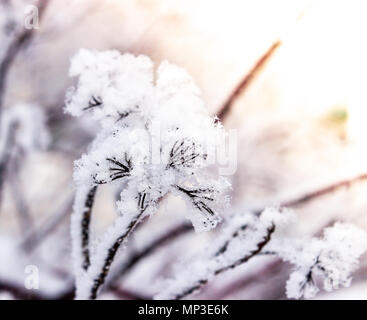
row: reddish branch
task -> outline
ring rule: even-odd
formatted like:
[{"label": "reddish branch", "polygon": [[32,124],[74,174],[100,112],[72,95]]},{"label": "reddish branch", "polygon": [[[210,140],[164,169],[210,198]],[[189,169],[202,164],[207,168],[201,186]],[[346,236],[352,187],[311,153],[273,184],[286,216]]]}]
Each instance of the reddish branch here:
[{"label": "reddish branch", "polygon": [[345,187],[349,187],[353,184],[367,179],[367,173],[366,173],[359,175],[352,178],[343,180],[312,192],[306,194],[298,198],[291,200],[283,202],[281,206],[286,207],[293,207],[302,205],[307,202],[312,201],[327,194],[332,193],[340,189]]},{"label": "reddish branch", "polygon": [[247,89],[254,79],[261,71],[266,64],[274,55],[274,54],[282,42],[278,41],[273,44],[257,62],[237,86],[225,102],[222,107],[216,115],[223,121],[228,115],[236,99]]}]

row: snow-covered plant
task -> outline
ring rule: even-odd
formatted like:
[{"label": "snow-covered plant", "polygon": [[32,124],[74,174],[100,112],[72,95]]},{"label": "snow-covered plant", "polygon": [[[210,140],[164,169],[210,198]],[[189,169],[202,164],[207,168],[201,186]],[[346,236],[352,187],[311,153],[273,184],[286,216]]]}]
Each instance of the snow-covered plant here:
[{"label": "snow-covered plant", "polygon": [[350,224],[344,223],[336,223],[331,227],[325,228],[323,238],[310,238],[306,237],[297,239],[286,237],[275,238],[266,249],[270,253],[278,256],[293,265],[294,269],[287,283],[286,289],[288,298],[312,298],[319,291],[316,279],[321,278],[325,291],[330,291],[335,290],[343,286],[348,287],[351,282],[351,274],[358,266],[358,259],[367,249],[367,236],[364,231]]},{"label": "snow-covered plant", "polygon": [[166,287],[154,298],[159,299],[181,299],[197,291],[217,275],[223,272],[241,265],[260,253],[270,240],[275,230],[276,225],[284,223],[287,217],[286,213],[282,214],[275,210],[266,210],[258,217],[250,213],[234,215],[226,221],[226,226],[222,227],[221,236],[209,245],[201,252],[196,256],[190,257],[177,266],[176,274],[175,278],[166,281]]},{"label": "snow-covered plant", "polygon": [[[209,116],[195,84],[185,71],[167,62],[162,62],[155,73],[153,64],[149,57],[126,54],[122,55],[116,51],[94,52],[82,50],[72,60],[70,76],[78,76],[78,87],[67,92],[66,111],[75,116],[89,115],[100,123],[101,129],[88,151],[75,164],[74,178],[77,190],[72,221],[73,258],[75,265],[77,284],[77,298],[95,298],[104,282],[118,249],[125,241],[136,225],[147,216],[156,212],[159,201],[167,194],[172,192],[186,200],[189,208],[188,216],[197,231],[213,229],[221,219],[219,214],[228,202],[224,192],[229,186],[228,182],[211,171],[218,134],[222,134],[223,129],[218,120]],[[114,184],[121,188],[120,200],[117,202],[118,216],[114,223],[96,243],[96,245],[90,248],[90,224],[93,202],[97,188],[100,184]]]},{"label": "snow-covered plant", "polygon": [[189,258],[177,266],[175,278],[166,281],[166,286],[156,297],[156,299],[182,299],[196,292],[216,275],[228,270],[239,266],[255,256],[268,255],[278,256],[284,261],[291,263],[294,269],[287,283],[287,294],[288,298],[313,298],[318,291],[315,276],[323,279],[325,290],[330,291],[350,284],[351,274],[358,265],[358,259],[367,249],[367,234],[353,225],[338,223],[324,230],[324,237],[320,239],[316,238],[290,236],[288,230],[293,228],[289,221],[294,220],[294,214],[288,210],[283,209],[267,208],[258,217],[250,213],[238,214],[227,220],[222,232],[222,236],[196,256]]}]

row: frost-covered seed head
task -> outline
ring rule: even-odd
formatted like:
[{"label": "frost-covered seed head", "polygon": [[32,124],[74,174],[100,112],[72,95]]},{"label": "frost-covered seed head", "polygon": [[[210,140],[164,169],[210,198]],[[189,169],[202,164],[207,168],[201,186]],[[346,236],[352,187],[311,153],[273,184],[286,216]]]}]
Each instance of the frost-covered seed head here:
[{"label": "frost-covered seed head", "polygon": [[208,170],[212,163],[208,163],[208,150],[215,150],[219,134],[223,134],[223,129],[219,122],[209,115],[200,96],[200,92],[189,75],[183,70],[167,62],[162,62],[155,75],[153,69],[153,62],[145,56],[122,55],[116,51],[97,52],[82,50],[73,58],[70,70],[70,76],[78,76],[77,88],[72,89],[68,92],[66,102],[66,111],[75,116],[90,115],[101,123],[101,132],[96,138],[88,153],[75,163],[75,180],[78,185],[95,185],[109,183],[125,183],[125,189],[121,194],[120,209],[125,211],[123,203],[130,203],[132,199],[139,202],[140,195],[144,195],[144,202],[153,207],[167,193],[173,191],[188,202],[188,206],[198,214],[189,216],[197,230],[213,229],[220,220],[217,212],[228,203],[221,195],[230,184],[222,178],[212,178]]}]

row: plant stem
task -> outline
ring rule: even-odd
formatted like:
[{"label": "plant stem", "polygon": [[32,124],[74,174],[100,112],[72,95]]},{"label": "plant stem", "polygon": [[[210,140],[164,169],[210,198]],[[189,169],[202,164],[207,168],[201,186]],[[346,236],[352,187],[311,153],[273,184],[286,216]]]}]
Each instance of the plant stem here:
[{"label": "plant stem", "polygon": [[[263,248],[270,240],[272,235],[275,230],[275,226],[273,223],[267,230],[267,232],[263,240],[257,244],[257,248],[252,251],[243,257],[232,263],[228,265],[219,268],[214,271],[214,275],[220,274],[230,269],[232,269],[246,262],[256,255],[260,253]],[[174,297],[174,300],[180,300],[193,293],[199,289],[206,284],[210,280],[207,278],[203,279],[199,279],[193,286],[187,289]]]},{"label": "plant stem", "polygon": [[[105,257],[103,265],[98,275],[93,281],[93,285],[91,289],[89,299],[96,299],[98,292],[100,288],[104,283],[108,274],[117,252],[121,245],[131,233],[139,222],[146,208],[140,210],[139,214],[136,215],[130,222],[126,228],[124,233],[117,238],[107,252],[107,256]],[[118,223],[116,226],[119,227]]]},{"label": "plant stem", "polygon": [[90,224],[92,209],[97,189],[97,186],[93,186],[90,190],[87,195],[85,203],[85,210],[83,213],[83,215],[81,223],[81,227],[82,233],[81,232],[82,239],[81,243],[82,247],[83,261],[83,267],[86,271],[87,270],[90,264],[89,247],[89,242]]}]

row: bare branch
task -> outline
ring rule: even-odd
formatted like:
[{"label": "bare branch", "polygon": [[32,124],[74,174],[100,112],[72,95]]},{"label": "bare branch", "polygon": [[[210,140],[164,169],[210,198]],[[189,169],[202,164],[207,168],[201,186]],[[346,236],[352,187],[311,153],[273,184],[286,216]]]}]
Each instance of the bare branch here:
[{"label": "bare branch", "polygon": [[81,223],[81,229],[82,243],[81,241],[83,258],[84,259],[83,263],[83,267],[86,271],[87,270],[90,264],[89,249],[89,238],[91,214],[97,188],[97,186],[93,186],[90,190],[87,195],[85,203],[85,209],[83,213],[83,217]]},{"label": "bare branch", "polygon": [[329,185],[320,189],[313,191],[293,200],[284,201],[281,206],[286,207],[294,207],[299,206],[323,196],[336,191],[340,189],[345,187],[345,188],[349,187],[353,184],[367,180],[367,172],[359,175],[352,178],[343,180]]},{"label": "bare branch", "polygon": [[122,267],[119,271],[117,275],[112,279],[111,283],[114,283],[116,279],[122,277],[125,275],[139,262],[151,254],[162,246],[166,244],[171,242],[176,238],[188,232],[193,230],[191,224],[181,224],[164,234],[151,241],[146,247],[139,251],[134,253],[129,257],[127,261],[124,262]]},{"label": "bare branch", "polygon": [[278,40],[270,46],[270,47],[264,54],[256,63],[237,86],[224,103],[220,110],[218,111],[217,115],[219,119],[224,120],[228,115],[231,110],[234,103],[245,90],[249,87],[252,82],[259,74],[263,69],[266,64],[274,55],[276,51],[282,43]]}]

